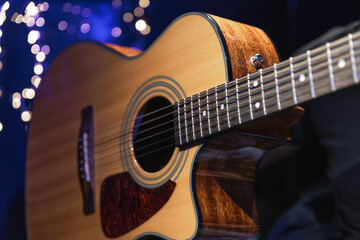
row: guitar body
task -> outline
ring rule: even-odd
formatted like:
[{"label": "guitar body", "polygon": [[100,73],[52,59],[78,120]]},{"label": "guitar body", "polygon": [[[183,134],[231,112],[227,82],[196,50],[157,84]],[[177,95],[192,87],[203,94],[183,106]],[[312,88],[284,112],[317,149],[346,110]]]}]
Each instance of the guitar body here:
[{"label": "guitar body", "polygon": [[[158,105],[162,107],[209,88],[256,71],[248,59],[259,52],[264,58],[264,68],[278,62],[276,51],[268,37],[259,29],[213,16],[202,14],[192,14],[178,18],[146,52],[139,54],[136,50],[88,42],[76,43],[58,56],[45,75],[34,103],[32,121],[29,130],[26,176],[26,206],[28,239],[138,239],[149,236],[156,236],[173,239],[205,238],[211,236],[232,236],[237,239],[250,239],[256,237],[259,231],[259,224],[254,197],[253,185],[257,163],[266,151],[283,142],[275,139],[271,140],[240,132],[260,133],[282,138],[288,137],[288,128],[298,116],[282,118],[265,119],[259,124],[250,124],[223,134],[199,144],[183,148],[171,147],[159,155],[151,153],[157,151],[156,141],[151,149],[145,152],[135,143],[140,134],[135,118],[146,114]],[[139,141],[147,141],[145,136]]]}]

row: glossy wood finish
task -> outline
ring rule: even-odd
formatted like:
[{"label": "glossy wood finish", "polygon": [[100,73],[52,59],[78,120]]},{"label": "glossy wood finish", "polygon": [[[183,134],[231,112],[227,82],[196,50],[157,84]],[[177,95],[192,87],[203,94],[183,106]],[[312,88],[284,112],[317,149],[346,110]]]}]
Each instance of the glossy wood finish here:
[{"label": "glossy wood finish", "polygon": [[[131,140],[125,155],[119,149],[120,141],[126,134],[120,135],[120,130],[127,113],[126,110],[131,99],[145,83],[162,84],[156,93],[152,93],[141,99],[139,105],[134,107],[134,112],[138,111],[145,102],[154,97],[163,96],[173,103],[175,99],[163,93],[165,83],[178,92],[180,99],[195,94],[255,70],[249,61],[249,57],[257,53],[263,53],[268,66],[279,60],[275,50],[267,36],[260,30],[224,19],[213,17],[222,31],[219,35],[217,27],[207,15],[196,14],[182,17],[172,24],[150,49],[139,56],[139,52],[120,47],[110,46],[111,50],[107,47],[89,42],[78,43],[64,51],[54,62],[45,75],[34,103],[33,117],[29,130],[26,175],[26,207],[28,236],[29,240],[54,239],[106,239],[101,224],[101,187],[106,178],[119,174],[131,172],[132,176],[141,179],[143,185],[149,188],[163,184],[170,180],[177,184],[170,198],[162,208],[149,219],[131,231],[114,239],[133,239],[155,233],[173,239],[187,239],[195,237],[200,226],[203,230],[201,236],[216,236],[229,229],[234,232],[232,211],[240,216],[247,234],[254,235],[258,230],[258,225],[250,184],[257,161],[246,159],[248,152],[242,152],[245,157],[240,165],[233,154],[237,151],[226,148],[227,153],[223,155],[223,145],[210,141],[197,157],[198,145],[187,149],[176,149],[168,164],[161,170],[155,173],[148,173],[141,169],[131,151]],[[94,107],[95,197],[95,214],[83,215],[81,189],[78,182],[77,155],[76,147],[81,118],[80,110],[89,105]],[[197,158],[197,197],[201,203],[201,195],[205,199],[219,199],[219,194],[224,196],[219,202],[221,208],[216,208],[211,201],[205,200],[200,210],[196,210],[191,181],[193,162]],[[223,175],[228,169],[234,177],[232,181],[219,183],[217,174]],[[238,192],[239,188],[231,188],[233,180],[239,180],[246,196],[240,196]],[[224,222],[211,219],[221,219],[221,211],[224,211]],[[248,146],[250,140],[246,137],[242,146]],[[116,53],[116,52],[138,57],[130,58]],[[226,166],[232,166],[241,173],[234,172]],[[181,164],[177,165],[176,158],[182,156]],[[231,76],[227,70],[227,67],[233,68]],[[201,179],[201,173],[211,176]],[[227,65],[226,59],[231,59],[231,66]],[[210,227],[213,222],[217,224],[215,228]],[[226,39],[226,43],[222,42],[221,35]],[[222,154],[213,159],[214,154]],[[125,160],[133,164],[127,166]],[[104,144],[113,139],[110,145]]]},{"label": "glossy wood finish", "polygon": [[101,222],[103,230],[106,236],[110,238],[115,238],[123,235],[139,226],[149,219],[164,206],[171,196],[175,188],[176,183],[169,181],[165,184],[157,188],[147,189],[140,186],[133,180],[128,172],[120,174],[114,175],[104,180],[101,190]]},{"label": "glossy wood finish", "polygon": [[250,59],[252,57],[256,54],[261,54],[264,58],[263,68],[271,66],[275,63],[279,62],[279,60],[275,47],[269,38],[261,29],[219,17],[211,15],[219,26],[225,39],[229,54],[231,63],[232,80],[238,78],[245,76],[246,74],[255,72],[257,69],[251,64]]},{"label": "glossy wood finish", "polygon": [[196,189],[196,194],[201,214],[201,228],[199,238],[214,237],[231,237],[234,239],[251,239],[255,238],[259,232],[259,220],[256,205],[256,201],[254,189],[255,173],[258,164],[262,157],[269,149],[284,143],[282,140],[266,140],[250,135],[244,135],[234,131],[211,140],[202,147],[196,158],[196,163],[194,169],[194,178]]}]

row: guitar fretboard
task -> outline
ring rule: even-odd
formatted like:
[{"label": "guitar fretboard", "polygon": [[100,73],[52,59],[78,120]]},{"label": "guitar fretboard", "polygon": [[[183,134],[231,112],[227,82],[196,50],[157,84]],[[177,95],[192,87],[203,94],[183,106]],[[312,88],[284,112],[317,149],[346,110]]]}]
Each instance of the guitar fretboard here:
[{"label": "guitar fretboard", "polygon": [[259,118],[339,90],[359,83],[360,67],[360,33],[357,32],[330,43],[287,60],[230,82],[215,87],[178,101],[174,104],[175,128],[175,134],[176,146],[184,146],[190,143]]}]

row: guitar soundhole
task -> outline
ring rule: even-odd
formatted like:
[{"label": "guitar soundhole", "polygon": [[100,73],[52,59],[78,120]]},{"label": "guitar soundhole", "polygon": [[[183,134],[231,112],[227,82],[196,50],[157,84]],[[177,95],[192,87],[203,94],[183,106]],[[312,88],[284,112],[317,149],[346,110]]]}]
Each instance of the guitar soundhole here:
[{"label": "guitar soundhole", "polygon": [[166,99],[162,97],[154,97],[144,104],[137,115],[133,130],[133,141],[134,153],[138,163],[143,170],[152,173],[159,171],[168,163],[174,151],[175,147],[174,125],[173,120],[173,108],[171,103]]}]

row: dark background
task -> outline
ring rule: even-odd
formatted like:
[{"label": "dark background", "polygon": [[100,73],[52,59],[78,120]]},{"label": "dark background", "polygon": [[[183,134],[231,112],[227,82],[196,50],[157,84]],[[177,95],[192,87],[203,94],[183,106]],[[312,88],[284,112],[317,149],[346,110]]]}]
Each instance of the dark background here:
[{"label": "dark background", "polygon": [[[25,87],[35,89],[30,80],[34,74],[33,68],[36,60],[30,49],[32,45],[27,42],[28,31],[35,30],[40,32],[41,36],[36,43],[41,46],[48,45],[51,49],[43,64],[45,70],[57,54],[67,46],[74,42],[85,39],[91,39],[96,41],[109,42],[130,46],[143,50],[150,45],[173,20],[182,14],[192,11],[201,11],[256,26],[262,29],[270,36],[277,48],[282,59],[288,58],[297,48],[320,35],[332,27],[338,25],[345,25],[359,18],[360,1],[350,1],[280,0],[276,1],[260,0],[256,1],[234,0],[202,0],[198,1],[192,0],[173,1],[165,0],[152,0],[146,9],[143,17],[136,17],[129,23],[124,23],[123,16],[126,12],[132,12],[139,5],[139,1],[131,0],[122,0],[120,7],[113,7],[112,0],[102,1],[49,1],[49,9],[38,14],[45,19],[45,25],[41,27],[34,26],[29,28],[25,23],[17,24],[10,20],[15,12],[23,14],[30,1],[18,0],[9,0],[10,6],[6,13],[6,19],[1,27],[2,34],[0,39],[2,68],[0,72],[0,121],[4,127],[0,134],[0,240],[15,239],[26,239],[24,204],[25,161],[27,135],[26,130],[27,124],[21,120],[21,112],[31,110],[32,99],[23,99],[20,109],[13,109],[12,104],[12,97],[15,92],[21,93]],[[324,175],[325,164],[320,161],[310,170],[306,168],[306,163],[300,164],[289,161],[278,166],[272,170],[278,172],[271,177],[278,189],[265,194],[276,194],[284,209],[290,206],[311,184]],[[63,8],[65,3],[91,9],[91,15],[86,17],[76,14],[64,12]],[[137,19],[145,19],[151,27],[151,32],[147,35],[143,35],[136,30],[134,26]],[[59,30],[58,25],[63,19],[73,26],[74,33]],[[113,27],[120,27],[122,31],[121,37],[111,37],[111,31]],[[83,23],[87,23],[92,27],[88,33],[82,33],[79,29]],[[43,3],[43,1],[34,1],[35,5]],[[0,1],[1,6],[6,1]]]}]

